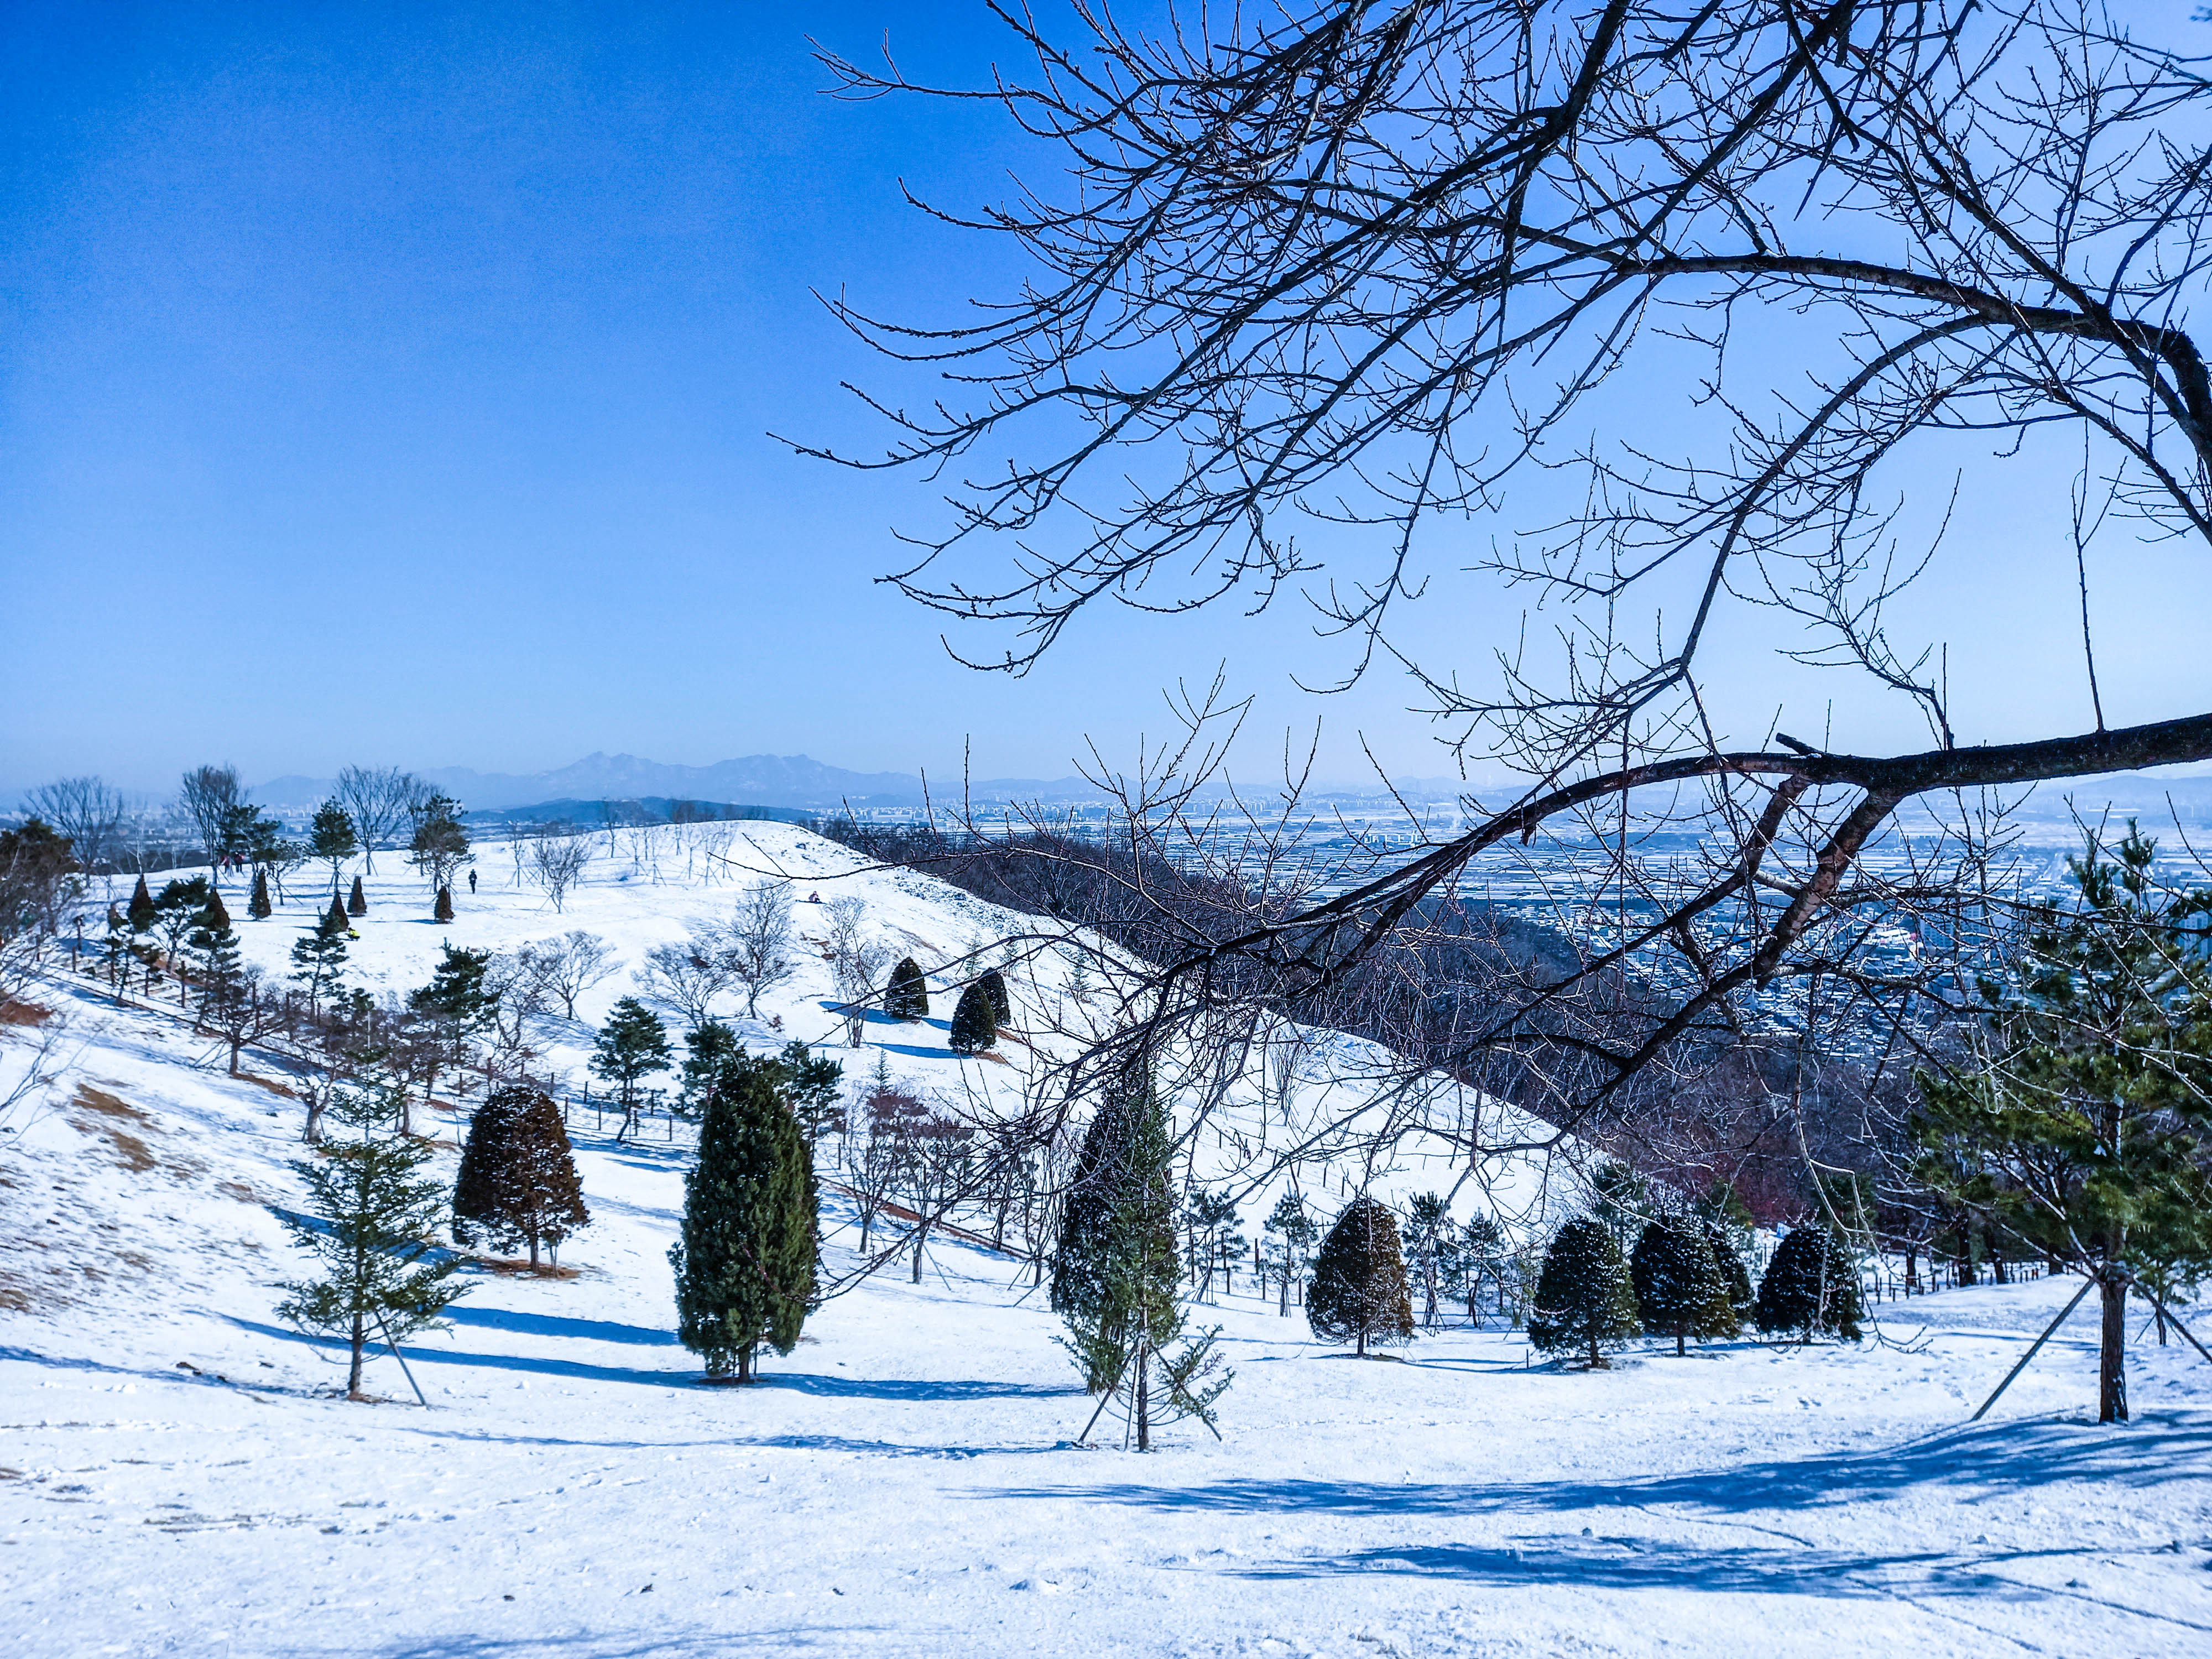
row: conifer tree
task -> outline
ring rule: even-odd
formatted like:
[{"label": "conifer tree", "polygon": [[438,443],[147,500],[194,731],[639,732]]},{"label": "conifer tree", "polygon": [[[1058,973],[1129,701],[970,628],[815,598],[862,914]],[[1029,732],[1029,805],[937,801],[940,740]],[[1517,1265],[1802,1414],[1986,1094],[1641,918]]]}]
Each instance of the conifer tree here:
[{"label": "conifer tree", "polygon": [[229,931],[232,924],[219,892],[210,884],[207,902],[202,913],[200,926],[210,931]]},{"label": "conifer tree", "polygon": [[1674,1336],[1678,1357],[1686,1354],[1686,1338],[1734,1336],[1739,1321],[1724,1273],[1714,1256],[1703,1225],[1692,1217],[1662,1214],[1646,1224],[1631,1255],[1631,1274],[1642,1325],[1648,1332]]},{"label": "conifer tree", "polygon": [[337,895],[342,878],[342,865],[361,849],[352,819],[340,803],[334,799],[325,800],[315,813],[309,830],[308,849],[312,856],[329,861],[331,869],[333,894]]},{"label": "conifer tree", "polygon": [[429,982],[410,994],[409,1010],[430,1024],[450,1065],[459,1066],[463,1060],[466,1039],[492,1024],[501,994],[486,982],[492,955],[489,950],[470,950],[442,943],[441,958]]},{"label": "conifer tree", "polygon": [[508,1252],[526,1241],[532,1269],[538,1267],[541,1244],[556,1253],[564,1238],[590,1224],[569,1141],[557,1106],[544,1091],[527,1085],[513,1085],[495,1091],[472,1116],[452,1199],[455,1243],[470,1246],[481,1238],[497,1249]]},{"label": "conifer tree", "polygon": [[255,920],[265,919],[273,914],[266,872],[265,869],[256,869],[249,901],[249,915]]},{"label": "conifer tree", "polygon": [[350,1345],[348,1397],[359,1400],[365,1346],[377,1335],[394,1343],[429,1327],[463,1291],[445,1282],[459,1264],[428,1241],[444,1207],[443,1185],[420,1174],[432,1156],[429,1149],[405,1137],[374,1138],[327,1146],[321,1158],[295,1162],[291,1166],[308,1189],[307,1216],[278,1212],[279,1221],[323,1270],[321,1277],[282,1286],[289,1293],[277,1313],[307,1329],[338,1334]]},{"label": "conifer tree", "polygon": [[1431,1328],[1438,1324],[1440,1293],[1447,1292],[1459,1278],[1458,1231],[1450,1217],[1448,1198],[1432,1192],[1414,1194],[1408,1201],[1403,1241],[1409,1277],[1423,1295],[1422,1323]]},{"label": "conifer tree", "polygon": [[468,836],[460,821],[461,806],[457,801],[442,794],[431,797],[422,806],[410,845],[410,863],[426,876],[434,890],[447,892],[446,902],[450,907],[450,883],[456,872],[475,860]]},{"label": "conifer tree", "polygon": [[1150,1450],[1154,1427],[1177,1418],[1194,1418],[1212,1427],[1215,1403],[1231,1380],[1216,1354],[1217,1330],[1185,1334],[1176,1245],[1173,1136],[1146,1066],[1140,1060],[1124,1067],[1106,1091],[1085,1138],[1062,1212],[1053,1264],[1051,1304],[1069,1328],[1063,1341],[1092,1393],[1121,1397],[1127,1407],[1128,1431],[1139,1450]]},{"label": "conifer tree", "polygon": [[135,933],[143,934],[152,931],[157,924],[158,915],[155,904],[143,873],[139,876],[125,913],[130,929]]},{"label": "conifer tree", "polygon": [[695,1165],[687,1176],[681,1239],[668,1253],[675,1272],[679,1340],[704,1359],[709,1376],[751,1382],[755,1350],[763,1342],[787,1356],[797,1344],[816,1292],[818,1200],[807,1139],[777,1091],[771,1066],[743,1057],[729,1062],[708,1104]]},{"label": "conifer tree", "polygon": [[686,1055],[679,1068],[677,1111],[689,1121],[696,1121],[703,1115],[727,1063],[745,1052],[734,1030],[723,1022],[709,1019],[684,1033]]},{"label": "conifer tree", "polygon": [[990,1000],[996,1028],[1006,1029],[1010,1025],[1012,1011],[1009,990],[1003,975],[998,968],[989,968],[979,975],[975,982]]},{"label": "conifer tree", "polygon": [[907,1023],[927,1019],[929,1009],[926,975],[911,956],[902,957],[892,969],[883,1005],[885,1014]]},{"label": "conifer tree", "polygon": [[324,915],[320,926],[325,929],[342,934],[350,932],[350,922],[343,903],[334,892],[329,908]]},{"label": "conifer tree", "polygon": [[795,1039],[788,1042],[774,1061],[778,1087],[811,1144],[839,1121],[843,1067],[840,1062],[813,1054],[805,1044]]},{"label": "conifer tree", "polygon": [[1832,1334],[1856,1343],[1863,1337],[1859,1323],[1864,1310],[1856,1264],[1840,1240],[1823,1226],[1816,1224],[1796,1228],[1781,1241],[1759,1285],[1755,1315],[1758,1329],[1768,1334],[1796,1333],[1808,1344],[1817,1335]]},{"label": "conifer tree", "polygon": [[998,1020],[991,996],[979,981],[965,988],[958,1001],[950,1024],[949,1045],[956,1054],[973,1055],[994,1047],[997,1038]]},{"label": "conifer tree", "polygon": [[1330,1229],[1316,1256],[1307,1301],[1308,1322],[1316,1336],[1326,1341],[1356,1340],[1358,1353],[1364,1356],[1370,1343],[1388,1344],[1410,1340],[1413,1328],[1409,1291],[1396,1218],[1386,1206],[1363,1194],[1353,1199]]},{"label": "conifer tree", "polygon": [[1731,1232],[1715,1221],[1706,1220],[1699,1223],[1706,1240],[1726,1282],[1737,1328],[1752,1318],[1755,1307],[1755,1297],[1747,1267]]},{"label": "conifer tree", "polygon": [[434,920],[440,924],[450,924],[455,918],[455,910],[449,887],[441,885],[437,889],[434,907]]},{"label": "conifer tree", "polygon": [[1262,1224],[1262,1232],[1268,1236],[1267,1252],[1268,1267],[1278,1285],[1279,1316],[1288,1316],[1290,1286],[1304,1282],[1305,1268],[1319,1234],[1317,1224],[1296,1191],[1287,1190],[1281,1194]]},{"label": "conifer tree", "polygon": [[349,915],[355,917],[365,916],[368,908],[362,877],[356,874],[346,907]]},{"label": "conifer tree", "polygon": [[615,1085],[625,1121],[617,1138],[619,1142],[635,1127],[641,1081],[646,1076],[670,1069],[672,1052],[663,1023],[634,997],[623,997],[615,1004],[597,1039],[591,1064],[592,1072]]},{"label": "conifer tree", "polygon": [[1638,1331],[1635,1293],[1619,1243],[1611,1229],[1593,1216],[1581,1216],[1566,1222],[1554,1237],[1545,1260],[1527,1329],[1531,1346],[1553,1354],[1583,1353],[1591,1369],[1606,1368],[1605,1351],[1616,1348]]},{"label": "conifer tree", "polygon": [[290,979],[306,988],[311,1010],[318,1010],[324,990],[335,985],[349,956],[349,922],[334,899],[331,911],[320,917],[315,926],[292,946],[289,957],[295,967]]}]

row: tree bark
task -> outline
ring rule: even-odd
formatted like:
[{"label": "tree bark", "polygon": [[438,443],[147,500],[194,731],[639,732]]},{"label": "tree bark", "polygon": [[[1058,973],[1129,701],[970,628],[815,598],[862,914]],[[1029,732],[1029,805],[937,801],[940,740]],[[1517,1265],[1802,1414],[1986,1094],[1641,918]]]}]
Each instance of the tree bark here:
[{"label": "tree bark", "polygon": [[1136,1405],[1138,1449],[1142,1452],[1150,1450],[1148,1346],[1140,1336],[1137,1363]]},{"label": "tree bark", "polygon": [[2127,1279],[2119,1271],[2107,1266],[2099,1280],[2102,1318],[2099,1370],[2100,1423],[2106,1424],[2129,1421],[2124,1369],[2125,1322]]},{"label": "tree bark", "polygon": [[358,1399],[361,1394],[366,1334],[363,1316],[357,1312],[353,1318],[350,1343],[350,1364],[348,1389],[349,1398]]}]

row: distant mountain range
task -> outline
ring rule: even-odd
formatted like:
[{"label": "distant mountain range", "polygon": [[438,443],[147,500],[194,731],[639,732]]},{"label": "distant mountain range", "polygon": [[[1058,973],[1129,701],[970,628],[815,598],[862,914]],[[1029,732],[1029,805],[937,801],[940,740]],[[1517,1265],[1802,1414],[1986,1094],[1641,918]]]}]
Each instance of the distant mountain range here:
[{"label": "distant mountain range", "polygon": [[[491,811],[556,800],[639,799],[653,797],[804,809],[920,807],[924,799],[923,781],[917,775],[895,772],[860,773],[828,765],[804,756],[753,756],[701,766],[670,764],[632,756],[595,753],[558,770],[527,775],[483,773],[465,768],[416,769],[419,777],[474,810]],[[975,799],[988,800],[1096,800],[1103,797],[1080,777],[1053,781],[1002,779],[975,783],[969,791]],[[311,807],[332,793],[331,779],[289,775],[253,785],[248,792],[256,802],[276,809]],[[945,799],[945,788],[933,782],[932,792]],[[950,787],[956,799],[961,787],[955,779]]]}]

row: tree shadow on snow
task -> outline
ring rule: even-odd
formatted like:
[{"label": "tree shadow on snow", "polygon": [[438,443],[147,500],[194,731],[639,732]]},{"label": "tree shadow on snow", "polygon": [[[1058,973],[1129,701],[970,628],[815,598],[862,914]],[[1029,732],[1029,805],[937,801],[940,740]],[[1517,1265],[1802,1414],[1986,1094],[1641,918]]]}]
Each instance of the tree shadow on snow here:
[{"label": "tree shadow on snow", "polygon": [[877,1379],[836,1377],[814,1374],[769,1370],[763,1372],[755,1386],[780,1389],[820,1396],[911,1401],[966,1401],[998,1399],[1063,1399],[1081,1392],[1073,1387],[972,1379]]},{"label": "tree shadow on snow", "polygon": [[580,1339],[641,1346],[675,1346],[678,1338],[672,1331],[605,1321],[525,1313],[463,1304],[448,1307],[441,1316],[456,1324],[551,1337]]}]

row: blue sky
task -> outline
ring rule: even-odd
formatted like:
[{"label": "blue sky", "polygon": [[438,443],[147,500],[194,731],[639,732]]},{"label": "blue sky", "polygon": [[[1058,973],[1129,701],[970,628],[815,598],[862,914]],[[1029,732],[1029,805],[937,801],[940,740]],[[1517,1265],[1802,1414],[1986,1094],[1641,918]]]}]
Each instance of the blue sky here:
[{"label": "blue sky", "polygon": [[[861,54],[886,33],[913,71],[973,82],[1007,46],[981,4],[359,6],[45,5],[17,0],[0,28],[0,518],[11,611],[0,668],[0,789],[85,769],[153,790],[202,759],[234,758],[249,778],[371,761],[529,771],[603,748],[684,762],[800,750],[846,767],[956,771],[968,740],[980,775],[1059,775],[1093,738],[1117,765],[1163,726],[1160,688],[1226,664],[1232,690],[1259,695],[1248,775],[1322,717],[1324,771],[1356,775],[1362,738],[1398,771],[1447,771],[1399,679],[1324,704],[1295,692],[1289,674],[1316,664],[1305,615],[1222,612],[1173,624],[1111,613],[1079,628],[1029,680],[975,675],[945,659],[935,619],[871,580],[900,561],[890,526],[928,524],[934,495],[918,477],[849,475],[791,455],[770,430],[865,450],[883,435],[837,388],[887,373],[824,316],[808,290],[842,286],[881,311],[938,321],[1018,276],[1004,248],[934,225],[899,202],[897,179],[963,209],[1002,194],[1008,168],[1037,164],[988,107],[830,100],[805,38]],[[1964,689],[1984,665],[1994,690],[1961,720],[1970,741],[2087,726],[2065,582],[2045,501],[2014,471],[1972,489],[1966,554],[1915,605]],[[2106,693],[2114,720],[2161,718],[2203,705],[2202,574],[2177,554],[2124,549],[2123,581],[2176,585],[2183,600],[2114,622]],[[1480,677],[1486,649],[1518,629],[1518,599],[1452,580],[1449,545],[1438,597],[1413,625],[1419,644]],[[1765,650],[1723,641],[1721,684],[1808,736],[1840,684],[1782,692]],[[1910,726],[1872,708],[1844,738],[1911,742]],[[1663,417],[1675,387],[1623,388],[1623,410]]]}]

